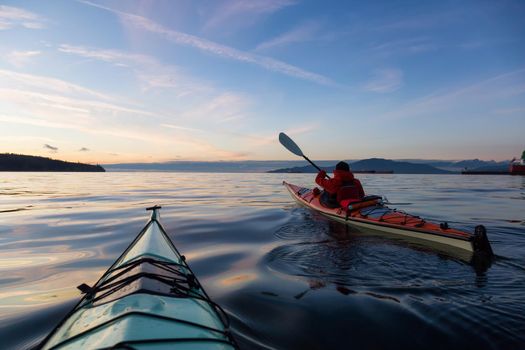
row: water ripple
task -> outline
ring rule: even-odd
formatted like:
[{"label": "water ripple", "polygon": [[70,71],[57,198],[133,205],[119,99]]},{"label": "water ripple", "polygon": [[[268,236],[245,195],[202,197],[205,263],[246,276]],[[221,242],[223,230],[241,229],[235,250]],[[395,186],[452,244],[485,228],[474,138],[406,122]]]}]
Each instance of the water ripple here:
[{"label": "water ripple", "polygon": [[475,177],[420,175],[359,175],[366,192],[385,195],[400,209],[470,230],[479,223],[487,226],[496,257],[490,269],[478,270],[461,260],[424,248],[380,236],[363,234],[334,223],[295,204],[281,185],[282,179],[305,186],[313,185],[312,175],[301,174],[102,173],[98,174],[36,173],[3,173],[0,197],[0,336],[6,348],[25,348],[36,345],[80,297],[76,286],[82,283],[92,284],[129,244],[146,222],[145,206],[162,204],[161,221],[177,247],[183,253],[211,298],[222,306],[231,317],[234,334],[244,349],[333,349],[351,346],[357,348],[438,348],[515,349],[525,344],[525,236],[523,228],[525,221],[525,183],[522,178],[499,176]]}]

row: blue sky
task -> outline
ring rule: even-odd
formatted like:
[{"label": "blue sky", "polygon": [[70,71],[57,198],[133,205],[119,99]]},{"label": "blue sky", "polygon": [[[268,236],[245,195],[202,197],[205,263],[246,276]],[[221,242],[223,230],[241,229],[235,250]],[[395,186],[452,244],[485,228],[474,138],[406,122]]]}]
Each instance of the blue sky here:
[{"label": "blue sky", "polygon": [[521,1],[393,1],[375,2],[270,0],[237,1],[56,1],[3,1],[0,7],[0,151],[50,156],[66,160],[107,163],[144,161],[191,160],[295,159],[276,142],[279,131],[286,131],[312,159],[355,159],[373,157],[439,159],[509,159],[520,154],[525,146],[525,3]]}]

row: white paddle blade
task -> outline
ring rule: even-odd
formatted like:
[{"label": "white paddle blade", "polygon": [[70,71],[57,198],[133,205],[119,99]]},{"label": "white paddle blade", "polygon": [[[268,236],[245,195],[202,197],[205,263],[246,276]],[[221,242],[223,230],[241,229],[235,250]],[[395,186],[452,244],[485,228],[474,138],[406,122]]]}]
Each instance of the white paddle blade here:
[{"label": "white paddle blade", "polygon": [[292,139],[285,134],[286,133],[281,132],[279,135],[279,140],[282,145],[291,152],[298,156],[303,157],[304,157],[302,150],[299,147]]}]

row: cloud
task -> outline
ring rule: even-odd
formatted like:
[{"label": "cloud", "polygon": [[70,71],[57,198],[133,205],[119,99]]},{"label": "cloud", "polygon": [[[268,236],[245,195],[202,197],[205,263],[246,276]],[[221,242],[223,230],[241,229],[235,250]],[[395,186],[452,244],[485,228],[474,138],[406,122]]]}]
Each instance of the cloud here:
[{"label": "cloud", "polygon": [[[142,81],[144,89],[159,88],[164,89],[168,88],[175,89],[177,98],[191,94],[195,94],[200,100],[204,99],[206,102],[197,105],[186,111],[176,113],[181,118],[186,119],[211,121],[215,123],[232,121],[242,118],[245,107],[251,103],[250,99],[243,95],[232,92],[217,93],[210,84],[193,79],[178,71],[176,67],[160,64],[154,57],[113,50],[104,50],[67,45],[60,45],[59,50],[66,53],[94,59],[128,68],[134,71],[138,79]],[[165,122],[166,127],[182,130],[182,127]],[[198,130],[191,128],[186,128],[186,130]]]},{"label": "cloud", "polygon": [[67,53],[78,55],[86,58],[90,58],[99,60],[111,63],[120,64],[124,61],[129,61],[134,63],[150,65],[157,62],[151,57],[145,55],[126,53],[116,50],[107,50],[87,48],[82,46],[76,46],[63,44],[59,46],[58,50],[62,52]]},{"label": "cloud", "polygon": [[83,147],[79,149],[79,152],[87,152],[91,150],[85,147]]},{"label": "cloud", "polygon": [[297,135],[306,134],[318,129],[319,129],[319,124],[317,123],[312,123],[314,124],[305,125],[297,127],[291,128],[286,129],[286,134],[291,135]]},{"label": "cloud", "polygon": [[370,91],[380,93],[392,92],[398,90],[402,86],[403,76],[403,72],[398,69],[384,69],[382,70],[376,70],[373,77],[364,87],[364,91]]},{"label": "cloud", "polygon": [[43,148],[48,149],[50,152],[55,153],[58,151],[58,147],[55,147],[48,144],[44,144]]},{"label": "cloud", "polygon": [[412,38],[390,41],[374,45],[369,49],[375,54],[385,57],[396,55],[402,55],[417,54],[425,52],[438,50],[439,46],[432,42],[430,38],[422,37],[415,37],[417,38]]},{"label": "cloud", "polygon": [[[5,142],[16,142],[20,143],[21,142],[26,143],[43,142],[51,143],[55,142],[55,139],[39,136],[2,136],[2,141]],[[1,121],[1,117],[0,115],[0,119]]]},{"label": "cloud", "polygon": [[313,39],[316,33],[319,29],[319,24],[315,22],[309,22],[301,25],[277,37],[270,40],[264,42],[258,45],[255,50],[258,51],[267,50],[267,49],[281,46],[285,46],[293,43],[297,43],[309,41]]},{"label": "cloud", "polygon": [[290,0],[252,0],[248,1],[240,0],[230,0],[222,2],[218,7],[213,8],[213,14],[204,25],[204,30],[208,30],[230,24],[234,20],[238,20],[245,21],[248,17],[251,24],[253,23],[258,16],[270,14],[289,6],[295,5],[298,1]]},{"label": "cloud", "polygon": [[[277,141],[277,132],[273,131],[269,134],[265,135],[261,133],[254,134],[250,133],[245,133],[226,131],[224,133],[237,137],[241,138],[248,141],[244,143],[246,147],[257,147],[269,145],[275,145]],[[309,124],[298,127],[290,128],[286,129],[285,132],[288,135],[292,135],[296,136],[310,133],[311,131],[319,129],[319,123],[312,123],[314,124]]]},{"label": "cloud", "polygon": [[[212,144],[207,134],[200,138],[194,134],[200,130],[191,126],[195,124],[223,123],[243,116],[243,109],[249,101],[245,96],[229,92],[217,94],[215,90],[208,94],[199,94],[197,100],[185,101],[186,109],[177,112],[176,116],[156,112],[154,108],[144,110],[123,105],[110,96],[58,79],[14,72],[0,69],[0,104],[4,107],[0,119],[0,126],[4,123],[34,126],[40,128],[63,129],[73,136],[77,132],[91,135],[101,142],[105,139],[118,140],[131,140],[139,142],[144,149],[163,148],[165,154],[170,154],[169,149],[175,149],[189,157],[200,158],[242,158],[243,154],[226,150]],[[130,70],[137,66],[157,67],[159,74],[164,66],[157,66],[157,62],[149,60],[147,56],[135,56],[122,52],[113,52],[83,51],[77,47],[75,53],[96,58],[116,65],[123,62],[125,56],[131,57],[128,61]],[[174,138],[168,127],[159,129],[158,125],[163,123],[171,125],[171,129],[177,129],[177,118],[187,118],[186,126],[178,128],[181,132]],[[121,156],[132,160],[137,158],[137,153]],[[74,47],[61,47],[72,52]],[[142,119],[132,117],[138,114]],[[152,73],[153,68],[146,72]],[[49,146],[54,143],[46,142]]]},{"label": "cloud", "polygon": [[6,60],[11,64],[17,67],[21,67],[26,65],[35,57],[41,54],[41,52],[39,51],[13,51],[6,55]]},{"label": "cloud", "polygon": [[209,125],[210,122],[218,123],[222,123],[243,118],[244,110],[251,102],[249,99],[241,95],[226,92],[214,97],[202,104],[194,107],[185,112],[181,113],[181,117],[190,120],[203,120]]},{"label": "cloud", "polygon": [[44,27],[45,19],[42,17],[36,14],[20,8],[2,5],[0,5],[0,30],[5,30],[20,26],[25,28],[32,29],[40,29]]},{"label": "cloud", "polygon": [[188,127],[172,124],[166,123],[162,123],[160,126],[162,127],[179,130],[185,131],[200,132],[206,132],[205,130],[201,129],[194,128]]},{"label": "cloud", "polygon": [[[158,128],[151,130],[145,128],[127,129],[122,127],[106,125],[101,126],[97,125],[84,125],[74,121],[63,122],[46,119],[39,119],[17,115],[13,116],[0,114],[0,121],[15,124],[29,125],[57,129],[74,130],[100,137],[103,135],[107,135],[113,138],[124,138],[144,142],[150,145],[154,145],[159,148],[187,149],[188,159],[244,159],[248,153],[243,153],[221,149],[208,142],[207,138],[203,140],[199,140],[190,135],[184,134],[178,135],[176,139],[171,135],[164,133],[159,133]],[[54,152],[54,147],[47,144],[43,147]],[[130,156],[136,159],[137,155],[134,154]]]},{"label": "cloud", "polygon": [[78,118],[87,117],[103,112],[118,113],[126,113],[147,116],[156,116],[156,114],[151,112],[127,107],[96,100],[88,100],[81,98],[66,97],[60,95],[16,89],[0,88],[0,101],[3,100],[23,106],[44,107],[48,109],[63,110],[61,111],[75,112]]},{"label": "cloud", "polygon": [[503,37],[494,37],[488,38],[484,36],[483,38],[468,41],[458,44],[457,47],[464,50],[474,50],[484,48],[486,48],[503,45],[510,45],[516,43],[521,40],[516,37],[509,37],[511,36]]},{"label": "cloud", "polygon": [[213,42],[209,40],[185,33],[169,29],[151,20],[144,17],[116,10],[86,1],[81,1],[82,3],[102,9],[113,13],[119,16],[122,20],[131,25],[146,31],[157,34],[176,44],[193,47],[199,50],[225,58],[256,65],[268,70],[276,72],[293,77],[314,82],[319,84],[333,86],[337,85],[332,80],[319,74],[313,73],[280,61],[267,57],[241,51],[231,47]]},{"label": "cloud", "polygon": [[127,129],[117,126],[112,126],[106,125],[102,127],[90,124],[86,125],[77,121],[66,121],[36,118],[20,116],[20,115],[13,116],[0,114],[0,121],[16,124],[30,125],[48,128],[58,129],[73,130],[95,135],[95,136],[108,135],[112,137],[123,138],[140,141],[143,141],[159,145],[160,144],[168,144],[174,141],[170,138],[155,134],[151,134],[144,130],[138,130],[136,131]]},{"label": "cloud", "polygon": [[382,117],[388,119],[395,119],[427,115],[449,109],[460,108],[462,111],[479,108],[482,104],[490,103],[490,101],[497,101],[499,105],[505,103],[505,100],[511,98],[525,94],[525,68],[505,73],[474,83],[469,84],[465,86],[453,88],[449,88],[444,92],[437,92],[415,100],[408,103],[396,109],[383,114]]},{"label": "cloud", "polygon": [[456,7],[453,11],[443,12],[439,12],[433,11],[427,14],[410,14],[405,18],[403,18],[386,23],[377,27],[377,29],[382,31],[405,30],[417,30],[445,25],[453,21],[464,21],[465,14],[472,15],[472,10],[460,7]]},{"label": "cloud", "polygon": [[187,96],[186,95],[206,92],[211,90],[210,84],[199,80],[188,77],[181,69],[172,65],[162,65],[155,57],[116,50],[111,50],[91,48],[63,44],[57,49],[61,52],[112,64],[118,67],[130,69],[134,72],[136,77],[142,84],[143,90],[156,89],[176,89],[177,97]]},{"label": "cloud", "polygon": [[113,98],[105,94],[65,81],[59,79],[42,76],[20,73],[12,71],[0,69],[0,76],[4,82],[8,83],[8,86],[12,87],[16,84],[20,87],[29,87],[49,90],[63,94],[73,94],[77,93],[84,94],[101,99],[110,100]]}]

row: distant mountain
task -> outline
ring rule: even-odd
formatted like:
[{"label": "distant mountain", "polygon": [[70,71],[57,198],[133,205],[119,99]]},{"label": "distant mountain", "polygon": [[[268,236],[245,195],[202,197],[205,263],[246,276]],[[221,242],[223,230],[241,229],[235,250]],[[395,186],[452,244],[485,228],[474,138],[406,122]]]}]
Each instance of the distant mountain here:
[{"label": "distant mountain", "polygon": [[[354,171],[366,172],[370,171],[383,172],[387,172],[392,171],[398,174],[450,174],[455,172],[453,172],[441,169],[425,164],[419,164],[407,162],[397,161],[379,158],[371,158],[350,163],[351,169]],[[316,173],[317,169],[310,165],[310,166],[287,168],[283,168],[271,171],[273,173]],[[335,166],[325,167],[328,172],[332,172]]]},{"label": "distant mountain", "polygon": [[369,159],[361,160],[351,164],[351,168],[354,170],[368,170],[385,171],[392,170],[396,173],[403,174],[449,174],[453,172],[437,168],[427,164],[419,164],[401,161],[397,161],[379,158],[373,158]]},{"label": "distant mountain", "polygon": [[0,155],[0,171],[26,171],[31,172],[35,171],[52,172],[103,172],[106,170],[99,165],[92,165],[80,163],[76,163],[57,160],[44,157],[4,153]]},{"label": "distant mountain", "polygon": [[509,164],[505,164],[507,165],[486,166],[483,166],[475,168],[467,168],[468,170],[476,172],[508,172],[509,170]]},{"label": "distant mountain", "polygon": [[485,161],[477,159],[456,161],[448,160],[420,160],[416,159],[412,160],[406,159],[403,161],[420,164],[426,164],[438,168],[445,170],[456,172],[460,172],[466,168],[471,169],[482,167],[501,166],[507,166],[510,161],[503,161],[497,162],[493,160]]}]

